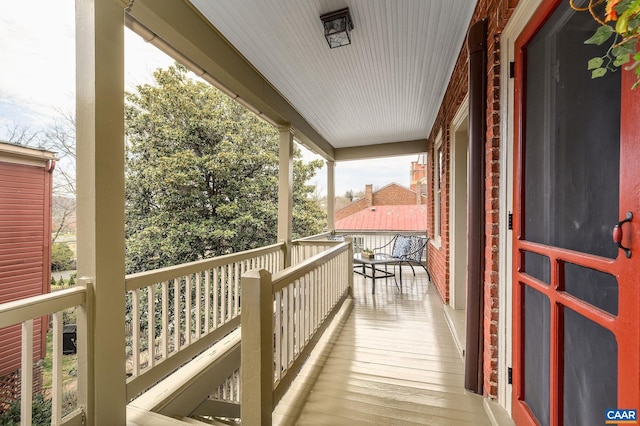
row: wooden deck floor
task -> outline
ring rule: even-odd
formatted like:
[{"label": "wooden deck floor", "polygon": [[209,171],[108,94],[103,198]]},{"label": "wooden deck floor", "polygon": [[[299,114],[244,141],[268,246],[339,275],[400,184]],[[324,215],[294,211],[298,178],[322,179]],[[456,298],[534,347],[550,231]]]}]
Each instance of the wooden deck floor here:
[{"label": "wooden deck floor", "polygon": [[[354,277],[354,307],[338,336],[313,356],[292,388],[305,396],[303,400],[285,397],[274,411],[274,424],[289,425],[348,425],[363,424],[386,425],[477,425],[490,424],[484,411],[482,397],[464,391],[463,378],[463,363],[444,316],[442,305],[434,288],[428,281],[426,273],[416,271],[416,278],[406,269],[402,294],[391,279],[376,281],[376,295],[371,295],[371,280],[358,275]],[[312,366],[323,367],[313,372]]]}]

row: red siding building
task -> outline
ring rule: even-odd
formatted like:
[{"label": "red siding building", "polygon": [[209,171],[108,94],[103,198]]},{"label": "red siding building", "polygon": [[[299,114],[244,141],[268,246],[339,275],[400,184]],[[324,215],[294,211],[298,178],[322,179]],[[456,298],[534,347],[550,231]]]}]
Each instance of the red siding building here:
[{"label": "red siding building", "polygon": [[[52,152],[28,148],[7,143],[0,142],[0,304],[45,293],[50,290],[52,173],[55,166],[55,158]],[[21,353],[21,330],[19,326],[13,326],[0,330],[0,407],[15,398],[15,394],[19,389],[19,372]],[[41,318],[34,323],[34,391],[38,392],[41,387],[42,369],[41,364],[45,355],[47,324],[46,318]]]}]

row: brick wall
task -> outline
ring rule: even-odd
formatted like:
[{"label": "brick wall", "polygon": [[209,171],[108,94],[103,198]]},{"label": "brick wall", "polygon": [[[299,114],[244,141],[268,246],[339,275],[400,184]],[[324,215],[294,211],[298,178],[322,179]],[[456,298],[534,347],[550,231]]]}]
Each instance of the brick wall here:
[{"label": "brick wall", "polygon": [[[499,36],[517,3],[517,0],[480,0],[474,13],[471,24],[487,17],[488,32],[487,55],[488,64],[487,75],[487,127],[485,147],[485,219],[484,310],[484,394],[493,397],[497,397],[498,311],[498,252],[499,230],[498,216],[499,196],[499,156],[500,136],[499,132],[500,112],[500,55]],[[433,180],[435,152],[434,144],[438,133],[442,131],[442,145],[445,168],[442,180],[441,214],[441,247],[429,244],[428,266],[435,285],[443,302],[447,303],[449,299],[449,188],[451,140],[450,124],[464,99],[468,89],[467,71],[468,61],[468,54],[465,42],[459,56],[437,117],[429,137],[429,155],[428,173],[429,187],[433,188]],[[431,237],[433,237],[434,212],[433,202],[429,200],[429,214],[428,223]]]},{"label": "brick wall", "polygon": [[373,205],[409,205],[416,204],[416,196],[415,192],[399,185],[395,184],[390,184],[373,193]]},{"label": "brick wall", "polygon": [[368,207],[367,204],[367,200],[363,198],[355,201],[342,209],[339,210],[334,213],[334,220],[337,221],[345,218],[346,217],[356,213]]}]

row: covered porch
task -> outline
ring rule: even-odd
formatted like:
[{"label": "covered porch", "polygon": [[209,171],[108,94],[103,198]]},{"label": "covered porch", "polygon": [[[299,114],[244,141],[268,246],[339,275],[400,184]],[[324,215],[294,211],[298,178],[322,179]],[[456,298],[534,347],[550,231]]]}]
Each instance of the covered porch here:
[{"label": "covered porch", "polygon": [[[348,424],[490,424],[485,399],[464,389],[464,368],[462,352],[454,339],[439,295],[423,269],[405,266],[403,287],[392,277],[378,280],[376,294],[371,294],[372,280],[353,273],[351,236],[344,242],[330,241],[323,235],[292,243],[292,267],[282,269],[283,245],[278,245],[125,277],[128,297],[132,299],[132,310],[126,317],[125,346],[128,354],[121,375],[126,380],[125,423],[133,425],[217,424]],[[52,313],[54,339],[53,354],[53,424],[83,424],[91,407],[89,379],[92,375],[90,337],[91,294],[85,283],[77,287],[0,306],[0,327],[21,322],[23,333],[23,383],[30,383],[30,333],[34,319]],[[62,329],[64,309],[76,307],[78,315],[78,405],[72,413],[63,413]],[[24,424],[30,424],[30,404],[23,404]],[[33,398],[28,385],[21,390],[24,402]],[[95,421],[96,425],[112,419],[108,414]]]},{"label": "covered porch", "polygon": [[[241,417],[244,424],[306,424],[356,421],[449,424],[485,423],[483,400],[464,391],[462,358],[444,319],[442,304],[425,272],[408,273],[402,294],[389,277],[373,298],[369,280],[353,281],[353,243],[329,241],[322,236],[312,240],[292,241],[292,144],[295,139],[327,159],[328,231],[333,231],[334,165],[339,161],[426,152],[428,136],[476,2],[451,2],[452,10],[421,9],[419,4],[389,13],[394,19],[421,29],[425,16],[434,24],[430,37],[437,39],[437,51],[450,52],[448,58],[435,58],[433,63],[446,63],[449,68],[432,71],[427,63],[409,65],[409,59],[426,48],[405,33],[390,47],[375,43],[391,35],[388,29],[376,31],[376,12],[367,1],[356,4],[373,18],[355,23],[381,39],[362,39],[363,57],[407,45],[402,77],[391,71],[398,62],[397,54],[375,59],[389,68],[385,74],[366,76],[377,84],[357,85],[362,76],[356,72],[348,78],[363,96],[355,96],[343,86],[328,89],[337,76],[326,73],[315,88],[328,95],[293,97],[248,59],[209,17],[224,15],[200,1],[77,1],[78,287],[0,307],[0,327],[23,324],[23,383],[30,383],[30,343],[33,318],[53,314],[54,339],[53,424],[176,424],[200,422],[230,422]],[[124,218],[123,33],[125,25],[279,129],[280,145],[278,243],[259,249],[130,276],[124,275]],[[63,415],[60,352],[64,310],[75,306],[78,312],[78,407],[73,413]],[[302,11],[281,1],[281,26],[296,33],[289,16],[316,17],[316,12]],[[343,53],[323,65],[306,63],[310,70],[347,69],[353,58]],[[27,386],[23,391],[23,424],[29,424],[31,394]],[[261,13],[249,9],[228,12],[238,20]],[[278,64],[276,71],[292,66],[276,55],[266,61]],[[375,114],[364,111],[369,99],[376,99]],[[416,97],[407,96],[427,82],[430,86]],[[125,312],[125,300],[132,300],[133,312]],[[330,110],[336,104],[345,105],[346,111]],[[393,83],[402,79],[407,83],[402,90]],[[269,53],[288,52],[285,45]],[[310,94],[292,85],[294,92]]]}]

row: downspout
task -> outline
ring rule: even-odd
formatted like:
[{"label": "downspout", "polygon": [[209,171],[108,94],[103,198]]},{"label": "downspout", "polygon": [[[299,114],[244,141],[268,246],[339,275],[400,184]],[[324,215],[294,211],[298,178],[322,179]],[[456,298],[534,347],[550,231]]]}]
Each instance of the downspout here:
[{"label": "downspout", "polygon": [[484,159],[485,155],[487,89],[486,82],[487,61],[486,54],[486,18],[470,26],[467,40],[469,55],[468,69],[469,87],[469,159],[467,216],[468,224],[467,266],[467,306],[465,366],[465,388],[479,394],[483,394],[483,346],[484,328],[483,307],[484,299],[483,284],[485,235],[484,231],[485,213],[484,198],[485,186]]}]

